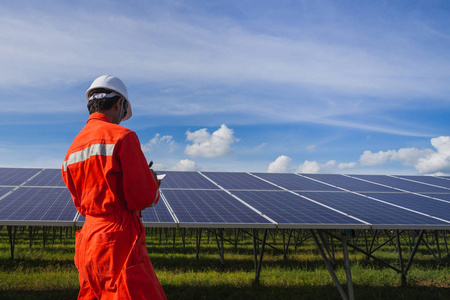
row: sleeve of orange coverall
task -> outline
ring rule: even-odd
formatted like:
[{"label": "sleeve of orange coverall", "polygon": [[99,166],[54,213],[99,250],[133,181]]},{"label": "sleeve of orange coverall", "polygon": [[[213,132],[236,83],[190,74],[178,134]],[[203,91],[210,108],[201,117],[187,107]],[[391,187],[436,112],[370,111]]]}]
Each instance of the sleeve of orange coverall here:
[{"label": "sleeve of orange coverall", "polygon": [[73,178],[70,176],[69,171],[66,166],[66,169],[63,164],[62,169],[62,178],[66,186],[71,194],[71,196],[73,200],[73,202],[76,208],[80,213],[81,209],[81,205],[80,200],[77,196],[77,192],[75,186],[73,182]]},{"label": "sleeve of orange coverall", "polygon": [[123,184],[125,200],[127,204],[127,208],[132,211],[138,210],[142,210],[148,207],[156,204],[159,199],[159,186],[152,174],[145,157],[141,149],[141,145],[137,136],[134,132],[128,132],[121,141],[122,143],[119,148],[119,154],[123,175]]}]

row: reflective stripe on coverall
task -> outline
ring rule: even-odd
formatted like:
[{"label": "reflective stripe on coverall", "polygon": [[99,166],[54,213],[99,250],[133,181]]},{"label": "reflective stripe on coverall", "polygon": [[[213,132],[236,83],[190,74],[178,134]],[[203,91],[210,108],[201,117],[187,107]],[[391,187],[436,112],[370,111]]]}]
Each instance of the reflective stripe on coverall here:
[{"label": "reflective stripe on coverall", "polygon": [[159,187],[148,166],[136,134],[132,131],[122,126],[114,124],[102,113],[92,113],[86,125],[76,137],[69,149],[64,160],[62,174],[64,182],[70,191],[75,205],[80,214],[86,217],[86,221],[82,229],[76,233],[75,264],[79,272],[80,290],[78,299],[166,299],[149,258],[145,244],[145,231],[140,219],[140,211],[157,203],[159,199]]}]

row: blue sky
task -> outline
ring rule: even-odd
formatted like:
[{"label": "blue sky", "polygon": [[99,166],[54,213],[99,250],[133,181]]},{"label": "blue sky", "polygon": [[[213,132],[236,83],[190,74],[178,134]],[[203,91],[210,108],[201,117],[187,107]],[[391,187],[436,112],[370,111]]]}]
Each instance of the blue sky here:
[{"label": "blue sky", "polygon": [[2,106],[0,124],[0,166],[59,168],[69,145],[88,117],[84,95],[92,80],[101,75],[110,74],[117,76],[126,84],[133,109],[133,118],[121,124],[137,132],[147,159],[153,160],[158,170],[241,171],[370,174],[450,174],[450,3],[445,1],[96,1],[4,1],[0,3],[0,97]]}]

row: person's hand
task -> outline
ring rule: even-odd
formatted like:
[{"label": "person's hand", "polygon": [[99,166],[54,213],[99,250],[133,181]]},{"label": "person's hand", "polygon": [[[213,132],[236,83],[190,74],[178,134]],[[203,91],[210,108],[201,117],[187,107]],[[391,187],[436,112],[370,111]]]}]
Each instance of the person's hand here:
[{"label": "person's hand", "polygon": [[151,169],[150,169],[154,178],[158,184],[159,187],[161,184],[161,179],[160,181],[157,177],[157,173]]},{"label": "person's hand", "polygon": [[150,169],[155,179],[158,184],[159,187],[161,184],[161,179],[160,181],[157,177],[157,173],[152,170],[151,168],[153,164],[153,161],[150,161],[149,166]]}]

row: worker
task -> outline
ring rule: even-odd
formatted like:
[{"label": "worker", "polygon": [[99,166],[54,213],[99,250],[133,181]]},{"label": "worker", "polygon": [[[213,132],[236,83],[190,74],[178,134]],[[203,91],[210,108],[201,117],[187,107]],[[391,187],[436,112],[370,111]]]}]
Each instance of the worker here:
[{"label": "worker", "polygon": [[74,261],[79,273],[80,289],[78,299],[167,299],[155,273],[145,245],[145,230],[140,219],[142,210],[157,203],[159,199],[159,181],[154,171],[150,169],[141,149],[141,145],[135,132],[120,125],[121,121],[127,120],[133,115],[126,87],[119,78],[109,75],[103,75],[94,80],[86,93],[87,105],[90,115],[85,126],[75,138],[66,155],[62,168],[62,177],[72,196],[74,204],[79,213],[86,218],[83,228],[76,233]]}]

